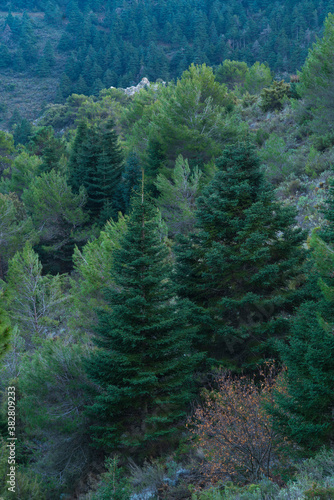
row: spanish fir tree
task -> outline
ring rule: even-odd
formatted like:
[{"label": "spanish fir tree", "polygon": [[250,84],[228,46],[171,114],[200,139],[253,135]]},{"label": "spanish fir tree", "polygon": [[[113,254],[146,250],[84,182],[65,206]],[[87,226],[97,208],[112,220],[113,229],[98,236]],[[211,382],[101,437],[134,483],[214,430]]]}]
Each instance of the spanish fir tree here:
[{"label": "spanish fir tree", "polygon": [[69,182],[75,192],[79,192],[80,186],[84,186],[87,192],[88,198],[86,208],[90,213],[92,219],[103,223],[112,216],[115,216],[120,208],[120,202],[118,192],[118,187],[120,183],[123,167],[123,158],[121,149],[118,143],[118,138],[116,133],[113,129],[114,125],[110,119],[107,123],[89,126],[83,121],[79,123],[74,141],[72,147],[69,165]]},{"label": "spanish fir tree", "polygon": [[117,216],[117,212],[121,207],[121,201],[118,195],[118,189],[121,179],[123,168],[123,156],[122,151],[118,143],[118,137],[114,129],[114,124],[112,120],[108,120],[105,125],[100,125],[99,136],[98,155],[98,159],[96,167],[96,175],[92,179],[90,191],[96,200],[96,205],[101,204],[100,217],[102,223],[112,216]]},{"label": "spanish fir tree", "polygon": [[275,395],[275,405],[268,409],[274,418],[274,425],[282,434],[310,452],[314,452],[324,445],[329,445],[334,438],[333,411],[334,400],[333,391],[334,367],[334,349],[333,322],[322,321],[319,315],[319,305],[314,302],[305,302],[300,308],[292,326],[288,344],[280,344],[280,354],[282,361],[287,369],[284,373],[284,377]]},{"label": "spanish fir tree", "polygon": [[334,370],[334,308],[334,251],[332,245],[328,244],[319,235],[327,238],[333,244],[333,186],[327,199],[328,209],[324,212],[328,219],[321,231],[314,230],[309,240],[309,245],[312,250],[312,266],[309,271],[310,277],[315,282],[312,287],[318,293],[314,300],[305,302],[299,309],[287,341],[279,344],[280,357],[286,369],[283,374],[280,390],[276,391],[275,400],[276,404],[268,410],[273,414],[275,427],[291,440],[297,443],[305,450],[311,453],[318,450],[321,446],[330,444],[334,438],[333,408],[334,402],[333,390]]},{"label": "spanish fir tree", "polygon": [[119,186],[120,193],[122,202],[122,212],[127,213],[130,207],[131,198],[134,191],[138,190],[140,184],[141,170],[141,166],[138,157],[136,153],[131,153],[128,158],[125,165],[124,172],[122,178],[122,182]]},{"label": "spanish fir tree", "polygon": [[101,388],[88,412],[96,419],[92,429],[96,442],[108,449],[117,446],[136,446],[143,447],[161,442],[174,435],[180,422],[184,419],[186,408],[193,394],[193,373],[199,356],[192,353],[191,342],[193,330],[188,328],[187,311],[176,299],[174,287],[171,280],[171,260],[166,244],[161,241],[157,211],[147,198],[139,195],[133,200],[133,209],[128,222],[128,228],[120,243],[120,249],[115,251],[113,273],[114,287],[107,292],[106,297],[110,306],[110,311],[99,312],[99,324],[96,332],[95,343],[98,347],[87,363],[88,376]]},{"label": "spanish fir tree", "polygon": [[253,365],[264,356],[275,354],[269,345],[272,339],[287,332],[290,315],[303,296],[303,287],[297,287],[307,250],[302,247],[305,237],[303,230],[293,228],[295,212],[293,208],[283,206],[274,199],[273,189],[265,179],[253,147],[246,142],[226,149],[216,163],[218,170],[214,177],[198,199],[196,216],[198,231],[187,237],[181,237],[176,249],[177,259],[177,278],[180,296],[188,299],[193,307],[193,321],[201,326],[197,342],[198,349],[207,352],[231,366]]},{"label": "spanish fir tree", "polygon": [[331,244],[331,246],[334,246],[334,178],[331,178],[329,182],[329,191],[328,196],[325,202],[327,207],[324,207],[322,211],[326,219],[324,225],[321,229],[319,236],[327,243]]}]

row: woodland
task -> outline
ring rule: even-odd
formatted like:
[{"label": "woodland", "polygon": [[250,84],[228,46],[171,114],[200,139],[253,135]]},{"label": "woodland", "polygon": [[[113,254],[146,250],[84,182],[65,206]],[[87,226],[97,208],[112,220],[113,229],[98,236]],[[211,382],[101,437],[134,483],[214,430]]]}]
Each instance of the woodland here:
[{"label": "woodland", "polygon": [[[10,4],[2,1],[1,78],[54,80],[54,96],[32,120],[18,108],[5,109],[0,132],[0,495],[3,499],[70,500],[267,500],[334,499],[334,311],[334,18],[332,2],[209,1],[191,0],[180,2],[123,1],[64,3],[19,0]],[[42,12],[48,35],[57,37],[39,46],[34,15]],[[125,88],[146,77],[147,85],[130,95]],[[15,459],[8,446],[8,436],[15,436]]]}]

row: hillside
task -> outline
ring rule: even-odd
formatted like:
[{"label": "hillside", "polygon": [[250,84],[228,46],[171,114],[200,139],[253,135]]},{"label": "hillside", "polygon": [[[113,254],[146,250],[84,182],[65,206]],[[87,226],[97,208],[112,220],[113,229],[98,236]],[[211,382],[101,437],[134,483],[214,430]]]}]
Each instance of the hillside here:
[{"label": "hillside", "polygon": [[2,118],[0,138],[0,500],[252,500],[332,500],[334,496],[333,406],[334,354],[334,14],[324,14],[334,6],[329,2],[208,1],[138,1],[81,2],[18,0],[9,6],[1,1],[0,85]]},{"label": "hillside", "polygon": [[181,0],[183,2],[153,2],[149,1],[125,2],[110,1],[102,6],[99,2],[81,3],[48,2],[42,5],[37,2],[31,2],[26,12],[26,2],[11,3],[13,11],[9,16],[6,2],[2,4],[0,15],[2,87],[0,93],[2,104],[2,128],[8,128],[13,111],[20,106],[21,117],[30,118],[36,117],[46,102],[61,102],[72,93],[97,95],[103,87],[125,87],[138,83],[143,76],[154,82],[158,78],[167,81],[179,77],[192,62],[217,66],[225,59],[244,61],[250,66],[257,61],[265,63],[277,74],[289,79],[288,75],[296,73],[305,60],[308,49],[320,34],[326,14],[333,8],[331,1],[269,2],[232,1],[227,4],[216,1]]}]

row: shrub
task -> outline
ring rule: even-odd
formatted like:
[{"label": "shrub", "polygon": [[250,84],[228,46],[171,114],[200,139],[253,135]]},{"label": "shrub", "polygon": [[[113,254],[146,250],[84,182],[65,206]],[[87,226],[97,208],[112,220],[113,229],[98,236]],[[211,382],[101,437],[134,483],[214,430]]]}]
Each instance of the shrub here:
[{"label": "shrub", "polygon": [[217,391],[203,391],[204,404],[197,408],[191,423],[191,432],[196,439],[196,443],[203,451],[205,458],[201,465],[201,471],[205,477],[214,483],[223,478],[229,478],[239,481],[259,480],[263,476],[270,476],[272,465],[275,435],[271,425],[271,419],[265,412],[263,408],[263,401],[269,403],[272,399],[273,375],[274,369],[272,365],[266,376],[261,372],[261,385],[256,385],[254,379],[249,379],[244,376],[237,377],[229,373],[221,373],[216,380],[218,387]]},{"label": "shrub", "polygon": [[92,500],[128,500],[130,497],[130,488],[124,475],[123,469],[119,467],[118,463],[118,459],[115,455],[114,457],[110,457],[106,460],[106,464],[107,472],[102,475],[101,481],[96,492],[92,497]]},{"label": "shrub", "polygon": [[314,483],[311,489],[308,490],[304,492],[305,499],[327,500],[332,500],[334,497],[334,487],[323,487],[319,486],[315,483]]},{"label": "shrub", "polygon": [[261,98],[262,100],[260,106],[264,112],[277,110],[281,110],[283,107],[283,101],[285,97],[289,97],[290,91],[290,84],[285,83],[283,80],[279,82],[275,80],[272,85],[268,88],[264,88],[261,93]]}]

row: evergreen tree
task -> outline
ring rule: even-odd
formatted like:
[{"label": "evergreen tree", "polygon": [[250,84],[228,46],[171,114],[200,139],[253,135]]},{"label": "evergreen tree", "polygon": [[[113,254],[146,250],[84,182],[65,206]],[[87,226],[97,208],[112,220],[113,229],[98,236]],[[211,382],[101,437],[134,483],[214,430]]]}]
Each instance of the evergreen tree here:
[{"label": "evergreen tree", "polygon": [[72,90],[72,86],[70,78],[68,77],[66,73],[63,73],[60,80],[59,89],[59,93],[62,99],[64,99],[68,97],[71,94]]},{"label": "evergreen tree", "polygon": [[320,232],[319,236],[327,243],[331,244],[334,248],[334,178],[331,178],[329,182],[330,186],[329,187],[329,193],[327,198],[325,202],[327,206],[322,211],[325,217],[326,221]]},{"label": "evergreen tree", "polygon": [[1,306],[0,311],[0,361],[10,348],[10,343],[12,331],[9,320],[5,312]]},{"label": "evergreen tree", "polygon": [[185,409],[192,396],[192,376],[197,358],[191,352],[190,344],[191,334],[188,330],[184,310],[175,299],[175,293],[171,281],[171,266],[167,248],[158,231],[157,212],[145,196],[135,198],[131,216],[128,222],[128,229],[120,243],[120,249],[115,252],[113,276],[115,288],[108,291],[107,297],[111,312],[101,312],[95,342],[99,349],[94,352],[87,364],[88,375],[101,389],[89,411],[97,422],[92,428],[97,442],[104,447],[143,445],[163,440],[175,434],[178,424],[185,417]]},{"label": "evergreen tree", "polygon": [[86,185],[87,174],[86,165],[84,160],[88,158],[83,153],[84,145],[87,140],[89,136],[89,132],[88,127],[86,122],[82,120],[79,123],[77,128],[75,137],[72,145],[71,152],[69,160],[69,183],[72,188],[74,193],[78,193],[81,185]]},{"label": "evergreen tree", "polygon": [[82,75],[81,74],[75,86],[75,90],[77,94],[87,95],[88,93],[88,87]]},{"label": "evergreen tree", "polygon": [[0,44],[0,68],[4,68],[9,67],[12,63],[12,58],[10,53],[6,45],[2,44]]},{"label": "evergreen tree", "polygon": [[147,152],[147,161],[145,169],[146,178],[148,182],[149,187],[153,195],[158,195],[158,191],[155,185],[155,183],[157,176],[163,167],[166,160],[166,155],[163,149],[162,145],[159,140],[155,139],[149,141]]},{"label": "evergreen tree", "polygon": [[275,398],[276,405],[268,409],[273,416],[275,425],[284,435],[310,452],[316,451],[323,445],[329,445],[333,440],[334,436],[333,413],[334,344],[333,327],[333,319],[330,323],[320,320],[319,311],[325,306],[312,302],[306,302],[301,307],[293,323],[288,343],[280,345],[280,355],[286,369]]},{"label": "evergreen tree", "polygon": [[122,178],[122,182],[120,185],[121,192],[123,204],[123,209],[124,213],[129,211],[130,204],[130,200],[134,193],[140,186],[141,170],[139,161],[138,156],[134,153],[132,153],[127,160],[125,165],[124,172]]},{"label": "evergreen tree", "polygon": [[295,213],[294,209],[282,206],[274,200],[273,188],[266,182],[261,170],[258,159],[249,143],[227,148],[216,163],[219,170],[198,200],[196,214],[199,231],[188,238],[181,238],[177,250],[177,273],[180,295],[189,299],[193,304],[193,321],[201,326],[201,335],[198,339],[198,347],[229,363],[236,365],[258,362],[262,355],[273,354],[270,344],[274,337],[286,335],[289,324],[288,317],[303,296],[293,283],[300,276],[306,252],[301,246],[306,237],[301,229],[293,229]]},{"label": "evergreen tree", "polygon": [[123,158],[122,151],[118,143],[118,137],[116,133],[113,129],[115,124],[110,119],[104,126],[100,125],[99,133],[100,137],[98,148],[98,159],[96,167],[96,174],[92,181],[89,191],[90,196],[95,199],[96,208],[100,207],[102,223],[112,216],[117,216],[118,209],[121,209],[121,201],[116,195],[121,179],[123,167]]},{"label": "evergreen tree", "polygon": [[72,266],[72,257],[74,244],[85,239],[86,235],[81,233],[88,217],[83,210],[86,200],[86,193],[82,187],[77,195],[73,193],[65,177],[59,172],[52,170],[34,179],[28,188],[24,190],[22,197],[27,210],[31,214],[34,225],[39,234],[40,242],[38,249],[46,269],[55,272],[68,272]]},{"label": "evergreen tree", "polygon": [[309,53],[300,75],[300,93],[303,98],[302,105],[306,113],[311,120],[311,126],[316,133],[333,133],[333,125],[332,125],[334,113],[333,98],[333,92],[334,88],[333,83],[334,65],[332,55],[334,43],[334,14],[329,14],[325,23],[323,39],[317,41]]},{"label": "evergreen tree", "polygon": [[195,200],[199,193],[201,176],[202,174],[196,166],[192,174],[187,160],[180,155],[177,159],[175,165],[170,182],[164,174],[159,174],[156,181],[156,185],[160,194],[157,203],[161,211],[163,219],[166,221],[169,231],[170,236],[175,237],[176,234],[187,234],[194,229],[195,219]]},{"label": "evergreen tree", "polygon": [[20,120],[16,123],[13,134],[15,145],[19,144],[23,144],[24,145],[28,143],[32,134],[33,127],[31,123],[27,119],[23,118],[24,119],[20,118]]},{"label": "evergreen tree", "polygon": [[18,49],[14,54],[13,59],[13,67],[15,71],[21,72],[25,70],[26,68],[26,63],[23,56],[23,52],[22,49]]},{"label": "evergreen tree", "polygon": [[50,41],[48,41],[45,46],[43,51],[43,55],[50,68],[54,66],[56,63],[54,52],[54,50],[52,46]]},{"label": "evergreen tree", "polygon": [[41,57],[38,62],[36,70],[38,76],[42,78],[50,76],[50,67],[45,57]]},{"label": "evergreen tree", "polygon": [[60,139],[55,137],[53,130],[49,139],[44,146],[42,155],[43,161],[39,171],[44,172],[50,172],[53,168],[57,169],[60,160],[63,154],[65,154],[65,146],[64,142]]}]

